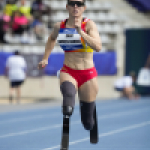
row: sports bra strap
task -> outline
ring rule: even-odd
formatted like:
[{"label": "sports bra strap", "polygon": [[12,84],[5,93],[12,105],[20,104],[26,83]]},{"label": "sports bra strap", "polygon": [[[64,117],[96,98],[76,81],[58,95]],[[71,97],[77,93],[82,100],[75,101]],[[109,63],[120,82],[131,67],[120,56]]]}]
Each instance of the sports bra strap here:
[{"label": "sports bra strap", "polygon": [[60,28],[65,28],[66,20],[68,19],[63,20],[60,24]]},{"label": "sports bra strap", "polygon": [[[85,30],[86,24],[90,19],[85,18],[84,17],[81,25],[81,29],[85,32],[86,32],[86,28]],[[62,21],[60,25],[60,28],[66,28],[66,23],[68,19],[66,19]]]}]

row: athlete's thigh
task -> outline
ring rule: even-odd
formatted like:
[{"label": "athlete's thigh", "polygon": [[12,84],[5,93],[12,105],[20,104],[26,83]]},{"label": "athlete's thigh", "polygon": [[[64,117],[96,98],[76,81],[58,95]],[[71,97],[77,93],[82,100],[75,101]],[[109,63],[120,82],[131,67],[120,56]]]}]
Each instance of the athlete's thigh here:
[{"label": "athlete's thigh", "polygon": [[74,86],[75,84],[76,90],[77,88],[77,83],[75,79],[70,75],[69,74],[64,72],[60,72],[60,86],[63,82],[67,81],[71,82]]},{"label": "athlete's thigh", "polygon": [[80,100],[87,102],[91,102],[95,101],[98,91],[99,88],[98,87],[97,77],[94,78],[86,82],[82,85],[81,86],[78,90],[78,95]]}]

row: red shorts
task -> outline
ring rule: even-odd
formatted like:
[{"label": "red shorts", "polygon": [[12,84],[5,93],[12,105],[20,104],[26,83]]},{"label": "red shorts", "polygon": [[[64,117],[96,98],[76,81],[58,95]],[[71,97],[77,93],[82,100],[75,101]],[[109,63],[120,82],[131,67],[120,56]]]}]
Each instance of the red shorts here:
[{"label": "red shorts", "polygon": [[64,72],[69,74],[70,75],[76,80],[78,84],[78,88],[84,83],[91,79],[92,79],[97,76],[97,72],[95,68],[96,67],[88,68],[90,69],[80,70],[76,70],[66,66],[67,65],[63,65],[63,66],[60,71],[60,72]]}]

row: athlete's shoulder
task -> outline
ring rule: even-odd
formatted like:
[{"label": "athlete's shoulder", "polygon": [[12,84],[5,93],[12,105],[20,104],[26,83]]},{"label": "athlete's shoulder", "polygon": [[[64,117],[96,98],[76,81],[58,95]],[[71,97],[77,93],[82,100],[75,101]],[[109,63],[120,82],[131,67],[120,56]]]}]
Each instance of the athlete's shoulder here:
[{"label": "athlete's shoulder", "polygon": [[95,29],[97,29],[96,23],[92,20],[91,19],[87,22],[86,27],[87,31]]},{"label": "athlete's shoulder", "polygon": [[54,24],[53,29],[50,36],[52,38],[50,39],[56,40],[57,37],[59,33],[60,27],[60,22],[58,22]]},{"label": "athlete's shoulder", "polygon": [[58,22],[54,24],[54,28],[58,29],[66,27],[65,26],[66,19],[65,19],[60,22]]},{"label": "athlete's shoulder", "polygon": [[89,26],[93,26],[97,24],[93,21],[94,20],[89,19],[88,18],[87,25]]},{"label": "athlete's shoulder", "polygon": [[54,24],[54,29],[60,29],[61,22],[58,22]]}]

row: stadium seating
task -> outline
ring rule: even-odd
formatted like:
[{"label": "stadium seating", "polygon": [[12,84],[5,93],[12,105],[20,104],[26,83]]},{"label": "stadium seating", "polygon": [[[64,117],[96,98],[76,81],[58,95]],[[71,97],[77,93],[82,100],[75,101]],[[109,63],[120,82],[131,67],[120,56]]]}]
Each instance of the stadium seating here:
[{"label": "stadium seating", "polygon": [[[112,6],[110,2],[109,1],[101,2],[97,0],[93,0],[93,1],[86,1],[87,9],[84,14],[85,17],[89,16],[87,17],[97,23],[96,24],[102,38],[103,47],[104,49],[103,51],[107,50],[107,46],[109,43],[110,45],[113,40],[110,39],[115,37],[114,36],[118,36],[117,35],[118,28],[121,28],[120,24],[118,23],[119,21],[117,17],[111,12],[111,8]],[[51,0],[44,0],[45,4],[49,5],[51,7],[52,11],[51,21],[53,25],[56,22],[60,21],[63,19],[68,18],[68,14],[66,11],[66,0],[57,0],[59,1]],[[37,42],[34,35],[33,34],[27,35],[25,33],[24,37],[13,37],[9,34],[6,34],[6,39],[11,43],[15,44],[16,43],[19,47],[19,42],[29,44],[35,44],[35,46]],[[46,42],[48,37],[51,30],[51,29],[48,30],[50,31],[46,34],[44,39],[41,44],[44,46],[45,42]],[[45,24],[47,25],[49,16],[45,15],[42,18]],[[29,0],[27,2],[29,6],[31,4],[31,0]],[[108,35],[113,34],[115,35],[113,36],[114,37]],[[112,49],[117,49],[114,47],[112,47]],[[32,50],[35,52],[36,52],[34,49]],[[22,49],[21,46],[20,44],[20,48]],[[60,50],[55,50],[58,51],[62,51]],[[10,47],[11,49],[14,47]],[[57,47],[58,48],[60,49],[61,48]],[[25,50],[26,52],[28,51],[26,50]]]},{"label": "stadium seating", "polygon": [[[120,17],[119,14],[114,13],[114,8],[118,8],[119,5],[115,5],[120,1],[120,2],[123,0],[91,0],[93,1],[87,0],[86,3],[87,9],[84,14],[83,16],[93,20],[96,24],[102,40],[103,50],[101,51],[106,51],[109,49],[118,49],[116,48],[114,43],[118,35],[124,30],[124,29],[126,25],[127,28],[128,24],[124,24],[125,20],[127,23],[128,19],[129,18],[125,15],[124,15]],[[44,39],[41,41],[37,41],[34,34],[33,33],[28,35],[24,33],[23,37],[16,37],[18,36],[13,37],[8,33],[5,38],[11,43],[14,45],[16,43],[18,47],[18,49],[20,44],[20,49],[22,49],[22,45],[23,43],[28,44],[28,47],[39,44],[40,43],[44,48],[44,46],[51,31],[50,27],[44,36]],[[68,18],[68,14],[66,11],[66,0],[42,0],[49,6],[50,6],[52,11],[51,20],[52,25],[57,22],[62,20],[63,19]],[[45,24],[47,24],[50,16],[44,15],[42,18]],[[56,46],[59,50],[54,49],[54,53],[62,50],[60,49],[57,44]],[[30,6],[33,0],[27,0],[27,4]],[[135,26],[140,26],[137,22]],[[14,46],[10,47],[12,49],[13,47]],[[113,2],[117,1],[116,2],[116,3]]]}]

